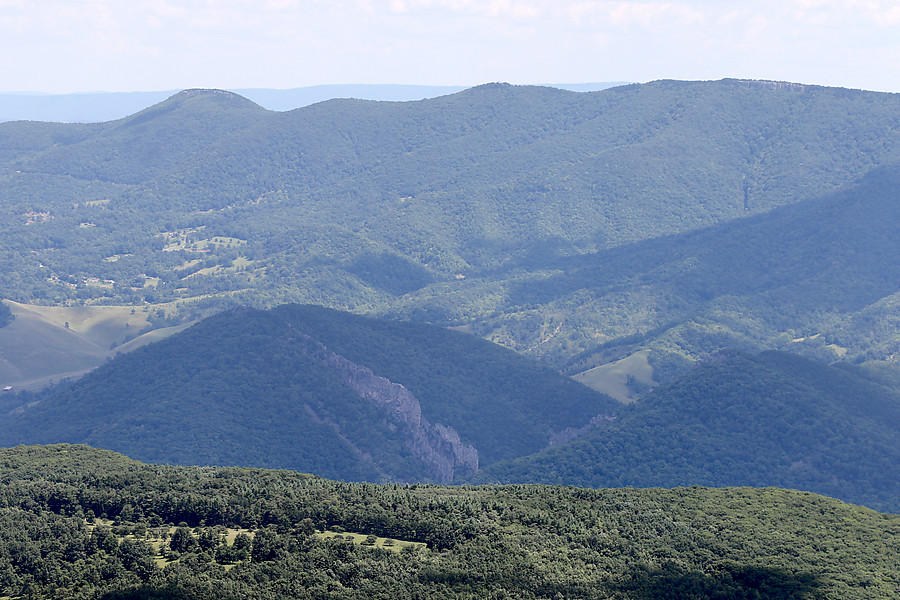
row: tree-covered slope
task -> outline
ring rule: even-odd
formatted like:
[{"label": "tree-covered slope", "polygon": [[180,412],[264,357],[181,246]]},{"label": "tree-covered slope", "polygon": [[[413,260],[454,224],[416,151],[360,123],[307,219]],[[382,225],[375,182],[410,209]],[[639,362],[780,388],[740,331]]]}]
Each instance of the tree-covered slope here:
[{"label": "tree-covered slope", "polygon": [[[900,167],[883,167],[841,192],[699,231],[649,240],[588,255],[546,261],[536,276],[509,283],[506,313],[486,320],[475,330],[485,335],[508,338],[511,346],[527,347],[532,337],[516,338],[506,333],[522,321],[552,318],[547,327],[561,327],[556,339],[539,350],[552,356],[573,339],[589,349],[570,364],[571,373],[643,347],[695,358],[724,347],[752,349],[774,348],[807,352],[831,361],[846,354],[848,358],[886,360],[900,349],[900,338],[895,317],[900,265],[896,259],[900,246],[894,225],[900,220]],[[604,340],[595,357],[585,341],[592,336]]]},{"label": "tree-covered slope", "polygon": [[784,487],[808,490],[887,510],[900,511],[900,484],[894,475],[900,467],[900,397],[895,388],[883,385],[861,368],[829,366],[786,353],[768,352],[755,356],[733,353],[717,354],[682,377],[657,389],[577,440],[530,457],[488,467],[473,478],[478,481],[561,483],[596,487],[603,486],[751,485]]},{"label": "tree-covered slope", "polygon": [[[0,450],[0,593],[10,596],[86,599],[189,598],[195,599],[330,598],[573,598],[621,600],[713,598],[734,599],[846,600],[891,598],[900,593],[898,577],[898,518],[812,494],[775,489],[709,488],[595,490],[542,486],[436,487],[337,483],[288,471],[160,466],[138,463],[120,455],[81,446],[61,445]],[[343,531],[428,544],[396,552],[331,537]],[[240,550],[234,534],[238,528],[254,537]]]},{"label": "tree-covered slope", "polygon": [[270,311],[234,310],[212,317],[172,337],[118,357],[73,384],[36,396],[11,397],[7,410],[20,406],[0,419],[0,438],[3,444],[66,442],[87,443],[129,453],[142,459],[183,464],[245,465],[292,468],[343,479],[368,480],[447,480],[483,465],[528,454],[545,447],[565,429],[581,427],[597,414],[613,412],[616,402],[510,351],[466,334],[426,325],[380,321],[312,306],[283,306]]},{"label": "tree-covered slope", "polygon": [[[139,183],[180,169],[182,164],[225,136],[239,134],[268,113],[256,104],[236,94],[219,90],[186,90],[128,117],[107,123],[71,126],[71,131],[82,134],[64,136],[67,126],[28,122],[11,123],[2,125],[4,147],[9,147],[15,137],[33,137],[26,151],[10,156],[9,165],[29,174],[64,176],[83,181],[103,181],[124,184]],[[52,134],[34,135],[45,131]]]},{"label": "tree-covered slope", "polygon": [[[0,123],[0,210],[7,226],[0,250],[0,290],[15,300],[60,303],[67,300],[137,302],[204,297],[206,303],[303,301],[368,312],[399,312],[430,321],[460,322],[523,310],[506,304],[506,288],[560,256],[590,254],[633,241],[697,229],[833,192],[878,166],[898,161],[898,99],[895,95],[808,86],[727,80],[716,82],[656,82],[589,93],[493,84],[438,98],[406,103],[336,100],[282,113],[269,112],[235,95],[213,91],[187,91],[124,120],[92,125]],[[519,318],[510,337],[527,339],[520,349],[532,349],[544,336],[541,325]],[[589,347],[593,331],[560,336],[574,349]]]}]

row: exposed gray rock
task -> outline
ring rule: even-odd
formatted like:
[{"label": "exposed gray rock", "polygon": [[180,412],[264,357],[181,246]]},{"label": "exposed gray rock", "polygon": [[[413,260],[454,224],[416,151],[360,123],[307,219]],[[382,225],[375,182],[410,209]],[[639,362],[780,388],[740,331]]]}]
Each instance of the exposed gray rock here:
[{"label": "exposed gray rock", "polygon": [[332,370],[350,387],[381,410],[388,422],[396,426],[407,448],[420,460],[427,465],[434,480],[443,483],[450,482],[456,477],[470,474],[478,469],[478,452],[473,446],[462,443],[457,432],[451,427],[437,423],[432,424],[422,416],[420,403],[411,392],[402,385],[376,374],[370,369],[333,352],[316,340],[303,334],[299,334],[308,344],[308,354],[317,359]]}]

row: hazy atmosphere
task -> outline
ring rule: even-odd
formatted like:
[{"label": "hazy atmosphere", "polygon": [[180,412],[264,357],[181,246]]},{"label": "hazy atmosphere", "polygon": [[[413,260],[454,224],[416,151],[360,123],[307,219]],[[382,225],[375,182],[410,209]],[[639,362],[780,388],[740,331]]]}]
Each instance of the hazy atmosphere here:
[{"label": "hazy atmosphere", "polygon": [[663,78],[701,80],[728,77],[780,80],[883,91],[900,91],[900,7],[892,0],[713,1],[709,0],[637,1],[569,0],[265,0],[137,0],[0,0],[0,48],[3,58],[1,92],[146,91],[195,87],[238,88],[289,88],[338,83],[393,83],[439,85],[473,85],[494,80],[525,84],[612,81],[643,82]]},{"label": "hazy atmosphere", "polygon": [[885,600],[900,592],[900,0],[0,0],[0,600],[576,600]]}]

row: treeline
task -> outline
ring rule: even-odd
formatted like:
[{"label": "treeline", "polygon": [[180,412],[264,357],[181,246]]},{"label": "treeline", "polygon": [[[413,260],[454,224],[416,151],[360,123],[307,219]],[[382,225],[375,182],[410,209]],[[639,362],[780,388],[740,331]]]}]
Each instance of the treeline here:
[{"label": "treeline", "polygon": [[[5,595],[39,598],[588,598],[605,599],[674,597],[829,599],[884,598],[898,594],[897,519],[815,495],[774,489],[648,489],[595,490],[539,486],[456,488],[338,483],[287,471],[159,466],[137,463],[118,455],[81,446],[58,445],[0,450],[0,584]],[[320,539],[313,531],[328,528],[427,543],[427,549],[390,550],[360,546],[343,539]],[[164,567],[146,539],[153,528],[173,531],[163,549],[169,554]],[[254,539],[224,543],[221,527],[250,529]]]},{"label": "treeline", "polygon": [[11,312],[8,306],[4,303],[0,302],[0,327],[3,327],[9,324],[15,317]]}]

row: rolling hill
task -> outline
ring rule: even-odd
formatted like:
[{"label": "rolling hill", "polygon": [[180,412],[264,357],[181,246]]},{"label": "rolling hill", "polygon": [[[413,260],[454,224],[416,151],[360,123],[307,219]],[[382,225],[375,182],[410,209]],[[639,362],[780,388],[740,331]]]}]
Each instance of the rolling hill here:
[{"label": "rolling hill", "polygon": [[181,464],[247,465],[297,469],[349,480],[448,481],[486,465],[536,452],[570,429],[582,427],[597,415],[611,413],[618,403],[530,360],[470,335],[427,325],[380,321],[318,307],[289,305],[266,311],[243,309],[221,313],[166,339],[119,356],[77,381],[38,395],[7,396],[0,424],[0,444],[67,442],[87,443],[129,453],[143,459]]},{"label": "rolling hill", "polygon": [[158,340],[185,328],[188,324],[165,327],[154,326],[150,307],[141,308],[105,306],[58,307],[22,304],[9,301],[2,305],[11,320],[0,328],[0,387],[11,386],[17,390],[38,388],[68,378],[76,378],[95,368],[119,353],[131,350],[151,341]]},{"label": "rolling hill", "polygon": [[830,366],[787,353],[769,352],[756,355],[730,352],[715,354],[683,376],[661,386],[618,412],[616,418],[602,421],[574,441],[527,457],[489,466],[471,478],[476,482],[549,483],[595,487],[708,485],[717,486],[742,485],[783,487],[807,490],[890,511],[900,511],[900,485],[894,475],[900,467],[900,394],[892,381],[861,367]]},{"label": "rolling hill", "polygon": [[[729,305],[707,306],[703,260],[694,268],[690,254],[669,271],[691,270],[672,290],[629,284],[662,274],[646,263],[613,267],[613,293],[595,303],[596,289],[573,290],[564,276],[592,261],[621,262],[621,253],[666,254],[668,245],[705,239],[698,231],[783,207],[840,196],[874,170],[897,164],[900,134],[897,95],[769,82],[726,80],[715,82],[660,81],[583,94],[550,88],[490,84],[426,101],[398,103],[338,99],[278,114],[233,93],[191,89],[119,121],[87,125],[0,123],[0,215],[9,226],[0,247],[0,290],[16,301],[61,304],[72,302],[133,304],[168,301],[207,306],[253,304],[264,308],[292,300],[443,324],[472,325],[478,334],[561,365],[597,344],[682,323],[702,342],[677,353],[692,359],[706,351],[709,330],[741,328],[729,322]],[[854,321],[885,313],[877,302],[891,303],[891,290],[859,311],[802,315],[793,323],[771,323],[765,314],[750,341],[764,346],[790,329],[802,329],[792,339],[834,335]],[[781,262],[778,247],[760,235],[745,239],[759,265]],[[763,303],[759,285],[710,290],[718,301],[748,292],[737,302]],[[883,337],[850,350],[858,356],[889,354],[890,341]],[[563,284],[564,297],[539,291],[545,279]],[[788,251],[816,240],[784,234]],[[815,291],[798,284],[798,305]],[[793,279],[785,269],[785,278],[761,280],[778,286]],[[861,287],[874,291],[884,282],[861,281]],[[843,232],[865,241],[865,228]],[[858,252],[856,241],[842,247]]]}]

